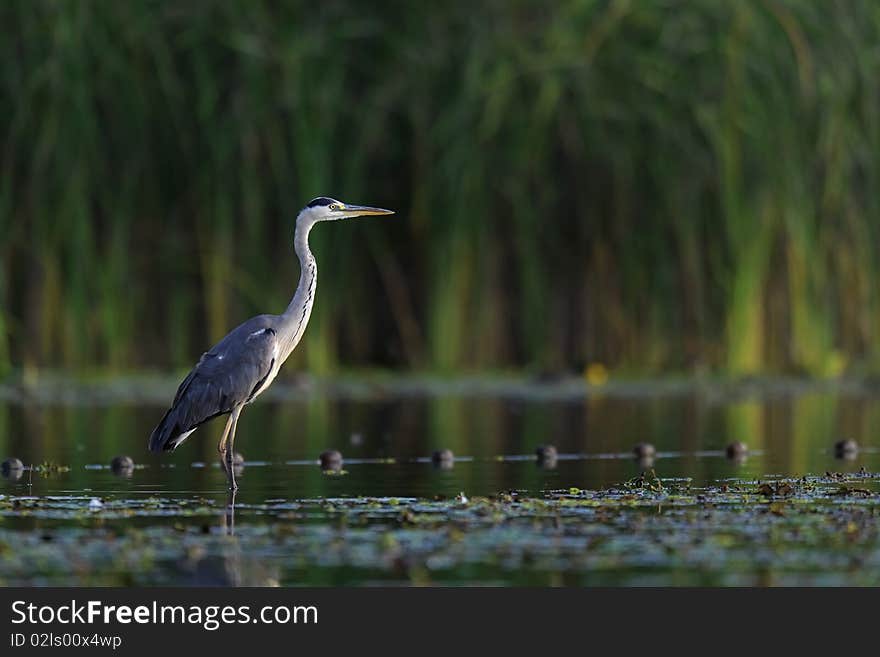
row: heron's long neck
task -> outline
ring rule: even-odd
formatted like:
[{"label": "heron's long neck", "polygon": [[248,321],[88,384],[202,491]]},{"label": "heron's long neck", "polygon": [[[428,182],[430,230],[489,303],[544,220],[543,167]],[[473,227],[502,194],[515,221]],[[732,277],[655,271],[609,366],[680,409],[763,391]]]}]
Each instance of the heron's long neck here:
[{"label": "heron's long neck", "polygon": [[282,363],[288,357],[300,340],[308,323],[314,302],[317,278],[317,271],[316,262],[308,244],[308,235],[315,222],[297,220],[294,242],[295,252],[300,262],[301,272],[299,282],[294,295],[287,308],[280,316],[278,335],[281,351],[279,355]]}]

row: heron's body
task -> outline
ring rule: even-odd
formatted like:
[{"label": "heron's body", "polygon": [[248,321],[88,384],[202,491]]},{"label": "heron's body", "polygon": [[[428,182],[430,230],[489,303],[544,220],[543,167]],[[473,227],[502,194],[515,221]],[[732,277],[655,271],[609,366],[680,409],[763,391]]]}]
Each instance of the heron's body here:
[{"label": "heron's body", "polygon": [[[172,451],[200,426],[215,417],[228,414],[229,418],[218,448],[230,464],[237,421],[243,407],[252,402],[270,386],[284,363],[301,339],[309,320],[314,302],[317,280],[317,266],[308,244],[308,234],[316,222],[372,214],[392,214],[388,210],[359,206],[350,206],[326,197],[321,197],[311,202],[297,217],[294,245],[301,268],[300,279],[294,295],[286,310],[280,315],[261,315],[251,318],[234,329],[202,356],[198,363],[180,385],[171,406],[151,435],[149,447],[153,451]],[[236,487],[230,466],[227,470],[231,486]]]}]

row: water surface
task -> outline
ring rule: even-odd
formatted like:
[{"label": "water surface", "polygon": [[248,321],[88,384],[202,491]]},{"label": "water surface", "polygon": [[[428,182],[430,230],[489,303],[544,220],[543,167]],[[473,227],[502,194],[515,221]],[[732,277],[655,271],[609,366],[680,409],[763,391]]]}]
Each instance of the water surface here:
[{"label": "water surface", "polygon": [[[699,509],[706,504],[694,493],[716,494],[732,485],[751,495],[763,481],[818,479],[793,492],[805,504],[819,501],[829,513],[863,513],[850,496],[835,498],[838,479],[873,496],[880,463],[880,399],[870,394],[820,391],[739,397],[700,394],[614,395],[579,398],[537,394],[441,394],[369,397],[328,395],[261,400],[242,414],[236,447],[245,457],[234,519],[227,516],[225,476],[217,461],[216,444],[223,420],[204,426],[173,454],[148,455],[146,439],[165,408],[153,402],[53,403],[8,402],[0,407],[0,455],[16,456],[35,469],[0,481],[0,547],[7,545],[7,560],[25,550],[45,551],[39,563],[8,562],[5,574],[0,557],[0,579],[17,583],[200,583],[202,575],[222,583],[361,583],[399,578],[414,583],[436,570],[447,583],[679,583],[688,560],[644,573],[627,562],[612,568],[571,559],[553,534],[562,528],[593,546],[593,531],[628,542],[617,547],[634,556],[656,541],[639,541],[630,528],[609,534],[596,504],[633,522],[618,490],[644,470],[632,456],[632,445],[647,441],[656,447],[655,475],[665,484],[636,513],[683,498]],[[586,515],[560,516],[560,508],[540,506],[561,491],[612,491],[589,501]],[[562,551],[539,566],[498,565],[498,551],[536,550],[547,543]],[[133,555],[167,554],[157,561],[122,564],[102,574],[100,565],[109,536]],[[757,562],[732,570],[714,564],[715,583],[750,583],[763,572]],[[73,549],[87,556],[80,576],[46,564]],[[345,458],[343,474],[326,474],[316,463],[321,450],[339,449]],[[436,542],[460,531],[469,536],[467,558],[453,557]],[[840,568],[812,567],[793,582],[842,582]],[[129,477],[114,474],[107,465],[118,454],[130,455],[138,465]],[[853,459],[837,459],[832,445],[842,438],[855,439],[862,448]],[[748,494],[731,506],[726,499],[712,504],[746,513],[733,522],[753,523]],[[548,443],[558,448],[558,461],[542,465],[535,460],[535,448]],[[747,459],[736,462],[724,456],[726,444],[743,441],[750,449]],[[240,552],[230,575],[228,544],[211,540],[228,540],[233,519]],[[433,466],[430,454],[446,447],[457,457],[449,469]],[[319,563],[337,542],[353,541],[343,558]],[[480,525],[481,514],[496,514],[509,533]],[[461,495],[486,507],[455,516]],[[535,500],[542,512],[523,517],[521,500]],[[224,565],[215,574],[197,575],[213,559]],[[513,506],[497,506],[498,495],[518,494]],[[535,527],[544,513],[557,525]],[[387,556],[392,547],[402,554],[400,563]],[[315,550],[311,561],[302,561],[309,545]],[[693,532],[682,526],[683,540],[691,540]],[[419,524],[422,515],[437,521]]]}]

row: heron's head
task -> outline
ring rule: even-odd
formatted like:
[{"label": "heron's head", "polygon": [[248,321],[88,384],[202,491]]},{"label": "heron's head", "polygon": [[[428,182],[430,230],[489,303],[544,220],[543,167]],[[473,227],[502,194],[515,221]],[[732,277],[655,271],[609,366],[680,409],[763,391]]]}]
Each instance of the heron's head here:
[{"label": "heron's head", "polygon": [[338,220],[362,216],[395,214],[390,210],[374,207],[350,204],[328,197],[318,197],[309,202],[300,214],[300,218],[306,218],[312,222]]}]

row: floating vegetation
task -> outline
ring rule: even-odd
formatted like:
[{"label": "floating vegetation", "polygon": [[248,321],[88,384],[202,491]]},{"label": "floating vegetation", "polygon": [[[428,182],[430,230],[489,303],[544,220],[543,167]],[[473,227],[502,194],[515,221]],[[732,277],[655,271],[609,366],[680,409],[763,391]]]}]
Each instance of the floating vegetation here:
[{"label": "floating vegetation", "polygon": [[31,470],[42,476],[46,477],[62,473],[66,473],[70,471],[70,466],[58,464],[53,462],[44,462],[37,465],[32,466]]},{"label": "floating vegetation", "polygon": [[650,469],[650,472],[644,472],[637,477],[636,477],[625,484],[630,487],[641,488],[645,488],[657,492],[664,491],[663,485],[661,480],[657,475],[654,469]]},{"label": "floating vegetation", "polygon": [[138,584],[361,584],[386,582],[454,584],[485,582],[504,584],[664,584],[671,585],[816,584],[880,585],[880,474],[865,472],[756,481],[730,480],[697,487],[688,479],[662,479],[652,470],[618,486],[596,491],[573,487],[536,493],[514,490],[487,496],[456,495],[448,498],[354,497],[270,500],[236,505],[234,534],[224,504],[211,498],[152,497],[139,499],[80,496],[0,496],[0,585]]}]

